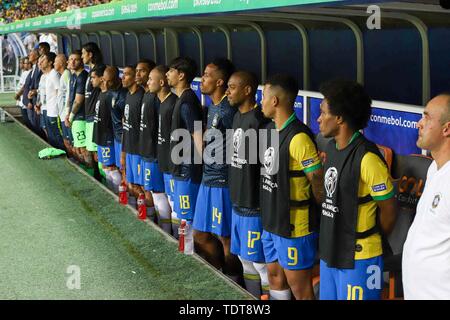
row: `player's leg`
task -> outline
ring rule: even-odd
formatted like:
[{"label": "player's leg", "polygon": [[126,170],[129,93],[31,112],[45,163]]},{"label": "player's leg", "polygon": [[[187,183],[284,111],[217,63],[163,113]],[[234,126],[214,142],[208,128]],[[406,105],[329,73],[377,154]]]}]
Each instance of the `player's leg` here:
[{"label": "player's leg", "polygon": [[[171,225],[171,213],[172,211],[169,203],[167,197],[164,192],[165,188],[164,183],[164,178],[162,173],[160,170],[157,161],[149,162],[150,178],[150,187],[148,188],[151,192],[157,218],[158,225],[165,231],[170,234],[172,226]],[[147,173],[146,178],[147,180]]]},{"label": "player's leg", "polygon": [[246,288],[250,292],[254,295],[259,298],[263,292],[269,294],[269,287],[267,271],[261,238],[262,234],[262,227],[260,215],[249,215],[248,209],[233,207],[232,214],[231,243],[230,252],[235,255],[238,255],[243,267],[243,276]]},{"label": "player's leg", "polygon": [[355,265],[354,269],[337,269],[338,278],[337,285],[337,300],[380,300],[383,287],[383,260],[382,256],[361,260],[355,260]]},{"label": "player's leg", "polygon": [[186,220],[189,227],[189,232],[193,232],[192,225],[197,202],[197,197],[199,190],[200,185],[191,181],[190,179],[186,180],[174,179],[174,210],[177,215],[177,220],[181,221],[182,219]]},{"label": "player's leg", "polygon": [[280,264],[278,262],[278,254],[275,245],[274,239],[272,234],[264,230],[262,236],[262,244],[263,244],[265,260],[267,265],[267,271],[270,289],[269,292],[271,300],[291,300],[291,292],[285,276],[284,271]]},{"label": "player's leg", "polygon": [[164,189],[171,209],[171,213],[170,215],[172,231],[171,230],[172,236],[174,236],[177,240],[178,238],[178,233],[179,221],[176,213],[174,209],[174,181],[171,174],[165,173],[163,174],[164,180]]},{"label": "player's leg", "polygon": [[297,300],[314,299],[314,296],[312,284],[312,269],[315,260],[317,244],[317,234],[313,233],[312,234],[295,238],[285,238],[274,235],[275,243],[278,252],[279,264],[283,267],[289,287]]},{"label": "player's leg", "polygon": [[[195,208],[195,212],[193,224],[195,247],[197,252],[207,261],[216,268],[220,270],[223,266],[223,249],[219,240],[211,234],[212,229],[212,217],[214,214],[221,215],[217,208],[214,207],[212,203],[212,193],[214,192],[214,188],[201,184],[199,190],[197,198],[197,204]],[[183,214],[182,210],[181,214]]]}]

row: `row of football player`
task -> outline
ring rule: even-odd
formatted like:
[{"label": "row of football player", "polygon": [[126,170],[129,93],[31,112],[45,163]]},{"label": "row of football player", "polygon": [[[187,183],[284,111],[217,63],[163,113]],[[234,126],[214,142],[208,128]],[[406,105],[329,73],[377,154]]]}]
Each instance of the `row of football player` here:
[{"label": "row of football player", "polygon": [[[264,85],[262,108],[255,103],[258,80],[248,71],[235,71],[231,62],[225,59],[216,59],[207,65],[201,80],[201,92],[211,98],[212,104],[205,110],[190,86],[197,69],[194,61],[186,57],[177,58],[168,66],[156,66],[152,61],[142,60],[135,66],[126,66],[121,80],[117,68],[102,65],[100,51],[94,43],[87,43],[80,52],[74,52],[69,56],[68,71],[64,70],[64,55],[55,57],[55,71],[61,75],[57,91],[58,119],[62,120],[62,139],[68,152],[93,171],[97,157],[109,184],[117,187],[121,180],[128,182],[130,194],[136,198],[144,192],[150,218],[155,211],[158,223],[169,233],[184,218],[194,231],[195,250],[214,266],[239,283],[243,268],[244,281],[247,289],[256,295],[267,289],[272,299],[290,299],[291,291],[296,299],[314,299],[312,279],[319,237],[320,259],[320,299],[379,299],[381,295],[383,262],[382,234],[387,235],[394,225],[396,213],[393,188],[386,164],[375,145],[358,133],[366,126],[371,113],[371,99],[360,85],[351,81],[332,81],[323,85],[321,91],[325,97],[318,122],[323,136],[335,138],[326,148],[327,159],[324,165],[320,162],[313,136],[310,129],[296,119],[293,107],[298,88],[294,80],[288,75],[273,75]],[[209,130],[205,134],[194,125],[196,121],[204,122],[206,129],[216,129],[223,135],[223,143],[214,145],[214,151],[226,157],[226,129],[233,129],[233,157],[218,163],[204,158],[206,164],[196,164],[195,157],[213,144]],[[47,78],[34,112],[43,121],[49,141],[62,140],[54,137],[59,131],[53,128],[55,115],[48,99],[52,86]],[[267,135],[257,153],[264,153],[263,163],[253,164],[242,133],[251,129],[276,131],[279,135],[278,144]],[[172,157],[179,141],[171,133],[181,129],[189,133],[191,150],[188,161],[174,162]],[[44,53],[38,62],[45,75],[52,73],[52,54]],[[90,65],[90,74],[84,70],[84,64]]]}]

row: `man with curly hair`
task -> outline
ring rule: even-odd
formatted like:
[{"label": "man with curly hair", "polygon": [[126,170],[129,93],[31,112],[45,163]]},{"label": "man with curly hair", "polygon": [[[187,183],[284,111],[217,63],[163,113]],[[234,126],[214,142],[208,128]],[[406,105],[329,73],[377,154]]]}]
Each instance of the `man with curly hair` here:
[{"label": "man with curly hair", "polygon": [[382,237],[392,230],[396,218],[394,190],[387,166],[376,145],[364,137],[359,130],[366,128],[371,112],[371,100],[361,85],[353,81],[335,80],[322,85],[321,92],[325,97],[320,106],[321,113],[318,122],[323,136],[333,138],[326,147],[327,159],[324,164],[325,180],[325,199],[322,204],[319,245],[320,255],[320,299],[325,300],[365,300],[381,298],[383,267],[383,254]]}]

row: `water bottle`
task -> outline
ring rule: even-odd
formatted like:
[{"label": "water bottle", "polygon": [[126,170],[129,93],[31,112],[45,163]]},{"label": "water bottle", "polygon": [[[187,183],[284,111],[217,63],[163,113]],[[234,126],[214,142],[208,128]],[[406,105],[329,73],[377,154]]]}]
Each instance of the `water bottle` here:
[{"label": "water bottle", "polygon": [[0,122],[2,123],[6,122],[6,113],[1,107],[0,109]]},{"label": "water bottle", "polygon": [[179,251],[182,252],[187,255],[192,255],[194,252],[194,243],[192,226],[186,222],[188,221],[182,218],[181,223],[179,229]]},{"label": "water bottle", "polygon": [[122,182],[119,187],[119,202],[120,204],[127,205],[128,203],[127,190],[127,186],[125,182]]},{"label": "water bottle", "polygon": [[147,216],[147,209],[145,203],[145,195],[140,193],[137,201],[138,213],[138,218],[142,220],[145,220]]},{"label": "water bottle", "polygon": [[186,225],[186,220],[183,219],[178,229],[179,238],[178,236],[179,244],[178,251],[184,253],[185,243]]}]

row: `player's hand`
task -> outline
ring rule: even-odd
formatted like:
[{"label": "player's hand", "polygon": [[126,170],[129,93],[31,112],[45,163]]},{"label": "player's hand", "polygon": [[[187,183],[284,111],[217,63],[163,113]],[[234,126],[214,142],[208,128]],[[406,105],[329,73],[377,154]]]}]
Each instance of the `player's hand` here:
[{"label": "player's hand", "polygon": [[123,169],[122,169],[124,173],[125,171],[126,165],[125,156],[122,155],[120,161],[120,163]]},{"label": "player's hand", "polygon": [[30,103],[28,103],[27,108],[27,109],[32,110],[33,108],[32,104]]},{"label": "player's hand", "polygon": [[69,116],[66,116],[66,117],[64,121],[66,127],[69,128],[71,127],[71,124],[69,120]]}]

